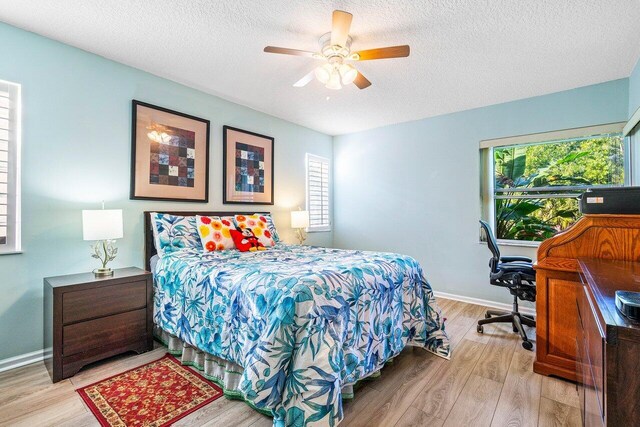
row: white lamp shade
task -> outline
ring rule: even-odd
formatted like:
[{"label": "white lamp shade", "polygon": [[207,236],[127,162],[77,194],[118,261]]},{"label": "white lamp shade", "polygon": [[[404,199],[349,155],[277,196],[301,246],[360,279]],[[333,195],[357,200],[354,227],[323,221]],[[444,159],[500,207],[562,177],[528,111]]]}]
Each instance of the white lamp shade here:
[{"label": "white lamp shade", "polygon": [[309,211],[291,211],[291,228],[305,228],[309,226]]},{"label": "white lamp shade", "polygon": [[335,68],[332,72],[330,77],[328,81],[325,86],[326,88],[334,90],[338,90],[342,88],[341,82],[341,78],[340,74]]},{"label": "white lamp shade", "polygon": [[98,240],[118,239],[123,237],[123,219],[122,210],[119,209],[115,210],[82,210],[83,226],[83,239],[91,241]]},{"label": "white lamp shade", "polygon": [[348,64],[342,64],[339,69],[343,86],[353,83],[358,74],[357,70],[352,66]]},{"label": "white lamp shade", "polygon": [[316,68],[315,71],[315,75],[316,77],[321,83],[326,84],[329,80],[330,79],[333,68],[330,64],[324,64],[324,65]]}]

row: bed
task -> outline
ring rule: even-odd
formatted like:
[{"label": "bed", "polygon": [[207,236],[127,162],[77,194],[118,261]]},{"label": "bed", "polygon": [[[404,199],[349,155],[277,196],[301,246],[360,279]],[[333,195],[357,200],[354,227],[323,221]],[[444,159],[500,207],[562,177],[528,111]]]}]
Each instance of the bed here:
[{"label": "bed", "polygon": [[[342,399],[352,397],[354,384],[365,378],[378,375],[381,368],[408,345],[417,346],[444,358],[449,358],[449,341],[444,330],[444,322],[420,265],[412,258],[404,255],[281,244],[266,251],[242,252],[235,250],[208,252],[185,249],[157,258],[151,234],[149,213],[145,212],[145,256],[148,270],[154,257],[154,319],[157,337],[167,344],[172,352],[181,354],[183,363],[194,365],[224,388],[226,395],[243,399],[256,409],[274,417],[274,426],[335,425],[342,420]],[[170,214],[187,216],[197,214],[193,212],[166,212]],[[228,213],[206,212],[201,215],[223,215]]]}]

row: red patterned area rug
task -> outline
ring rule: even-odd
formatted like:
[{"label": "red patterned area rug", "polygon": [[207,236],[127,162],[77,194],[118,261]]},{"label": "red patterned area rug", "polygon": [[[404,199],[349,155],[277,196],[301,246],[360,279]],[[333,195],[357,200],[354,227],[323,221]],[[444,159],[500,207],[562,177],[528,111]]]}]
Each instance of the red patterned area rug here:
[{"label": "red patterned area rug", "polygon": [[171,355],[167,354],[160,359],[76,390],[80,395],[102,426],[114,427],[119,426],[136,426],[155,427],[168,426],[196,410],[221,397],[223,393],[219,387],[192,370],[182,365]]}]

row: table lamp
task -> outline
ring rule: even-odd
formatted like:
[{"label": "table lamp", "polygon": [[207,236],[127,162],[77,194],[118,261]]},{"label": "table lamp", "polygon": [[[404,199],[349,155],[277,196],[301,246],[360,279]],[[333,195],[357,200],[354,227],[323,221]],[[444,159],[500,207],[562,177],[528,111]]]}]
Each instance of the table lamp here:
[{"label": "table lamp", "polygon": [[302,245],[306,239],[306,234],[305,230],[309,225],[309,212],[307,211],[297,210],[299,211],[291,211],[291,227],[295,229],[296,236],[299,241],[299,244]]},{"label": "table lamp", "polygon": [[96,277],[113,276],[113,270],[107,267],[108,262],[114,260],[117,254],[118,249],[116,248],[114,239],[118,239],[123,237],[123,219],[122,210],[118,209],[114,210],[82,210],[83,226],[83,239],[86,241],[96,241],[91,247],[91,254],[92,258],[99,259],[102,263],[102,267],[93,270]]}]

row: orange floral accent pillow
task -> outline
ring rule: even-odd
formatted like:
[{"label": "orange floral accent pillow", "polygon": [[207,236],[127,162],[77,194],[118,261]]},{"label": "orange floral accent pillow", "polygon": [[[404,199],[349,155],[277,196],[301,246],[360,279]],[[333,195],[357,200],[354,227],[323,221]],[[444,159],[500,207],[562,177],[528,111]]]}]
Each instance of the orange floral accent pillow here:
[{"label": "orange floral accent pillow", "polygon": [[196,215],[196,224],[202,245],[205,251],[210,252],[231,249],[235,249],[235,247],[230,231],[235,229],[233,217],[229,216],[222,217],[214,216],[202,216]]},{"label": "orange floral accent pillow", "polygon": [[264,216],[257,214],[252,215],[235,215],[235,221],[237,225],[241,230],[247,228],[251,230],[260,243],[266,247],[271,247],[275,245],[275,241],[269,229],[267,220]]}]

